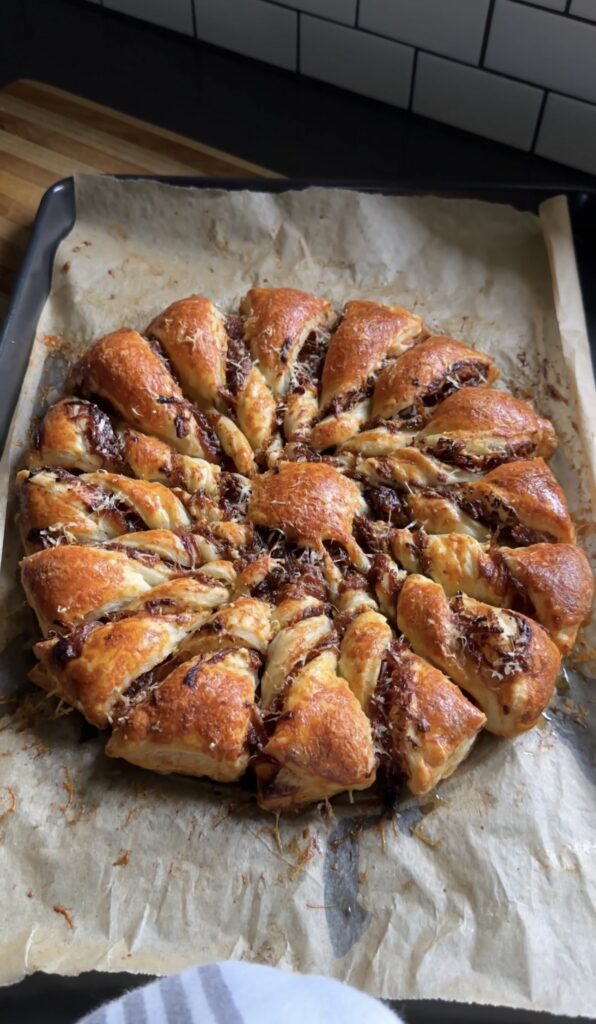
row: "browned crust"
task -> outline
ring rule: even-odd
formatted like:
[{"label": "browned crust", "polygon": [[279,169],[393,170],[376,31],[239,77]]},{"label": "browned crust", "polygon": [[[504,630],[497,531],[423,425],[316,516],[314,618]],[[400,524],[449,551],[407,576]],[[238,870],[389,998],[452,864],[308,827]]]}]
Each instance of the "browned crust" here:
[{"label": "browned crust", "polygon": [[127,531],[126,517],[122,510],[115,508],[103,508],[101,516],[101,531],[98,525],[96,511],[105,503],[102,493],[95,487],[61,469],[53,470],[44,471],[21,471],[17,476],[17,487],[21,535],[26,552],[33,552],[48,543],[59,543],[65,540],[88,543],[97,540],[103,540]]},{"label": "browned crust", "polygon": [[367,384],[372,374],[377,371],[387,357],[399,355],[423,334],[423,323],[420,317],[399,306],[388,306],[368,301],[354,300],[346,303],[343,319],[331,339],[326,357],[321,380],[321,407],[323,412],[327,411],[334,399],[360,389]]},{"label": "browned crust", "polygon": [[89,471],[100,469],[117,470],[121,464],[119,446],[108,416],[94,404],[79,398],[68,397],[58,402],[49,409],[34,435],[33,444],[27,459],[27,467],[32,468],[52,465],[70,469]]},{"label": "browned crust", "polygon": [[149,435],[130,429],[121,432],[121,441],[123,458],[135,476],[143,480],[163,483],[168,486],[179,487],[191,494],[200,490],[211,495],[217,495],[218,491],[217,484],[221,471],[219,466],[211,463],[206,464],[204,460],[182,455],[163,441]]},{"label": "browned crust", "polygon": [[103,399],[128,423],[146,433],[152,434],[166,441],[183,454],[199,456],[213,462],[219,450],[217,444],[204,425],[199,423],[164,361],[147,340],[134,330],[123,328],[107,335],[94,344],[84,355],[80,364],[80,373],[85,390]]},{"label": "browned crust", "polygon": [[569,544],[553,544],[541,543],[525,548],[502,548],[501,553],[506,563],[508,570],[525,592],[534,608],[538,619],[549,632],[563,653],[567,653],[573,647],[579,627],[589,614],[594,594],[594,578],[586,555],[579,547]]},{"label": "browned crust", "polygon": [[279,721],[272,737],[263,750],[264,763],[257,769],[260,784],[259,801],[264,808],[273,810],[296,806],[313,799],[324,799],[341,790],[367,788],[375,779],[375,757],[370,723],[346,682],[338,678],[330,666],[330,656],[323,654],[310,663],[292,683],[284,708],[285,715]]},{"label": "browned crust", "polygon": [[119,697],[132,682],[167,658],[185,633],[175,621],[175,617],[157,616],[147,613],[95,627],[83,640],[80,655],[63,663],[55,652],[60,641],[56,639],[42,641],[35,646],[35,654],[45,669],[57,695],[80,710],[89,722],[101,728],[109,723],[111,713]]},{"label": "browned crust", "polygon": [[378,376],[373,396],[372,417],[392,418],[414,407],[409,419],[416,417],[423,423],[431,416],[438,388],[438,400],[442,396],[441,388],[449,376],[454,381],[454,371],[458,366],[462,381],[460,386],[475,384],[491,385],[497,378],[499,373],[491,357],[446,336],[433,336],[402,355]]},{"label": "browned crust", "polygon": [[[570,650],[594,592],[587,558],[573,545],[574,531],[563,492],[544,461],[556,449],[554,427],[527,403],[490,387],[499,373],[490,357],[448,337],[427,338],[421,319],[403,308],[362,300],[351,301],[327,347],[334,313],[328,301],[293,289],[254,289],[241,301],[241,317],[224,318],[209,299],[196,295],[175,302],[149,325],[147,338],[126,327],[102,338],[86,352],[73,379],[101,403],[68,397],[51,408],[33,436],[29,468],[17,477],[22,535],[28,551],[48,547],[22,560],[22,584],[48,638],[37,644],[33,681],[70,703],[99,727],[116,723],[107,753],[160,772],[175,771],[227,781],[240,777],[253,757],[261,805],[271,811],[296,807],[374,782],[377,759],[402,773],[414,793],[425,794],[464,759],[480,727],[508,737],[532,728],[551,695],[562,652]],[[428,528],[468,531],[444,537],[366,524],[363,492],[351,474],[365,478],[368,506],[402,525],[428,514]],[[279,562],[262,552],[267,529],[285,534]],[[353,435],[355,454],[380,456],[362,460],[344,449],[320,455]],[[258,707],[255,700],[259,651],[267,660]],[[280,430],[285,413],[287,430],[298,443],[284,452]],[[386,554],[390,543],[413,576],[399,570]],[[308,554],[292,552],[291,544],[316,549],[320,566]],[[233,464],[252,477],[248,482],[227,472]],[[552,636],[525,615],[511,608],[532,612]],[[370,483],[394,496],[394,502],[370,489]],[[403,637],[396,641],[390,624],[396,620]],[[483,710],[462,696],[461,686]],[[504,541],[529,547],[498,547]]]},{"label": "browned crust", "polygon": [[[419,655],[429,660],[473,696],[488,717],[487,730],[510,738],[531,728],[549,702],[560,666],[560,653],[543,628],[519,613],[497,609],[469,598],[459,597],[448,599],[440,586],[418,575],[410,575],[404,583],[397,603],[397,624]],[[510,628],[513,641],[507,639]],[[503,653],[495,657],[497,650]]]},{"label": "browned crust", "polygon": [[440,671],[422,658],[407,649],[401,649],[390,659],[388,677],[372,700],[372,714],[381,714],[381,721],[387,728],[387,734],[383,736],[389,754],[396,768],[405,774],[409,790],[417,795],[423,795],[436,786],[441,779],[448,777],[470,750],[473,740],[486,723],[486,716],[462,694],[461,690]]},{"label": "browned crust", "polygon": [[240,310],[245,319],[244,326],[244,335],[250,347],[252,357],[256,359],[269,385],[276,393],[281,379],[285,377],[288,365],[292,365],[309,332],[320,327],[328,326],[333,318],[333,311],[329,301],[304,292],[289,288],[252,288],[241,301]]},{"label": "browned crust", "polygon": [[[144,702],[134,707],[117,722],[106,752],[161,771],[177,771],[192,775],[206,775],[222,781],[231,781],[243,774],[248,762],[248,740],[253,718],[257,657],[245,650],[230,651],[198,655],[175,668]],[[159,748],[168,748],[166,761]]]},{"label": "browned crust", "polygon": [[484,505],[486,511],[501,515],[503,509],[512,508],[521,523],[531,531],[547,535],[549,539],[565,543],[573,543],[575,533],[564,493],[553,474],[541,458],[508,462],[487,473],[481,480],[461,485],[461,494],[473,501],[478,500]]},{"label": "browned crust", "polygon": [[362,509],[362,499],[358,487],[333,467],[322,463],[280,463],[279,471],[262,475],[254,480],[248,512],[249,519],[255,524],[283,531],[287,538],[301,544],[321,549],[323,541],[335,541],[341,544],[357,562],[362,562],[363,556],[352,536],[353,517]]},{"label": "browned crust", "polygon": [[534,446],[530,453],[548,459],[556,450],[556,436],[551,421],[537,415],[529,404],[518,399],[506,392],[489,388],[464,388],[449,396],[441,403],[419,435],[422,439],[428,435],[452,435],[465,443],[468,436],[473,437],[479,434],[485,434],[498,440],[513,442],[524,441]]},{"label": "browned crust", "polygon": [[166,566],[147,568],[120,551],[75,545],[63,545],[35,553],[21,562],[21,580],[29,604],[34,608],[44,634],[51,628],[65,629],[76,625],[105,608],[115,610],[149,590],[152,584],[169,576]]},{"label": "browned crust", "polygon": [[187,393],[204,406],[212,404],[219,408],[221,394],[226,382],[227,335],[223,316],[208,298],[198,295],[193,295],[171,304],[151,322],[147,329],[147,335],[159,341]]}]

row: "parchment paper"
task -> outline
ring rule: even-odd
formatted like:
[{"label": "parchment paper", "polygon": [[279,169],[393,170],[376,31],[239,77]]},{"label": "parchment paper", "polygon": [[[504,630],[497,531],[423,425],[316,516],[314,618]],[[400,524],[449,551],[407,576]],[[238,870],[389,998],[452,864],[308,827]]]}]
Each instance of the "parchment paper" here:
[{"label": "parchment paper", "polygon": [[[379,807],[365,794],[356,804],[334,800],[334,818],[317,808],[281,821],[279,835],[245,790],[177,778],[162,778],[107,759],[76,713],[55,719],[30,705],[8,706],[0,731],[0,981],[7,983],[38,969],[72,975],[84,970],[168,973],[192,963],[239,957],[332,975],[382,997],[455,999],[589,1015],[594,1011],[593,946],[596,921],[596,853],[594,689],[569,668],[554,706],[536,729],[513,742],[483,735],[468,760],[431,800],[403,799],[392,822],[382,824]],[[429,324],[492,353],[513,391],[531,396],[555,424],[562,443],[552,465],[566,489],[584,543],[593,543],[588,526],[595,483],[593,434],[596,408],[587,341],[565,200],[551,200],[538,217],[475,201],[383,197],[319,189],[281,194],[194,192],[151,183],[81,177],[77,182],[77,220],[57,252],[51,294],[44,309],[0,477],[6,482],[24,455],[32,411],[55,399],[68,360],[99,335],[125,323],[140,329],[171,300],[197,290],[230,310],[252,284],[293,285],[329,297],[338,307],[351,296],[398,302],[422,314]],[[30,658],[21,593],[15,583],[18,542],[10,502],[2,566],[5,633],[14,637],[4,655],[2,682],[6,693],[20,688]],[[594,646],[593,624],[578,655],[587,663]]]}]

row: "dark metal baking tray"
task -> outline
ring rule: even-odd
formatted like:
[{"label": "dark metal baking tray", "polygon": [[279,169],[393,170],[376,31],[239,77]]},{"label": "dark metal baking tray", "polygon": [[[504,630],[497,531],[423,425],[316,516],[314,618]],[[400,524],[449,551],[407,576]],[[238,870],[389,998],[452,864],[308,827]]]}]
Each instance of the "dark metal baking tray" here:
[{"label": "dark metal baking tray", "polygon": [[[275,192],[309,187],[314,184],[390,194],[431,194],[449,197],[468,197],[510,204],[520,209],[536,212],[541,201],[563,192],[568,197],[575,245],[593,360],[596,364],[596,190],[574,190],[520,185],[475,184],[445,189],[437,181],[417,182],[321,182],[286,179],[243,179],[149,176],[154,180],[180,186],[202,188],[244,189]],[[38,319],[49,292],[54,254],[59,243],[71,229],[75,215],[74,180],[69,178],[58,182],[45,193],[38,211],[25,257],[20,270],[4,324],[0,332],[0,448],[3,447],[26,367]]]},{"label": "dark metal baking tray", "polygon": [[[446,188],[435,180],[417,183],[333,181],[325,182],[285,179],[240,179],[149,176],[154,180],[183,187],[238,189],[277,192],[319,185],[398,195],[429,194],[456,198],[474,198],[512,205],[521,210],[536,212],[541,202],[554,195],[567,194],[593,361],[596,359],[596,190],[572,190],[555,187],[536,187],[524,185],[470,184]],[[0,335],[0,448],[4,444],[26,367],[39,316],[49,293],[54,255],[59,242],[70,232],[75,216],[74,179],[68,178],[58,182],[45,193],[38,211],[27,250]],[[10,1024],[70,1024],[102,1002],[116,997],[135,985],[151,979],[122,974],[100,974],[92,972],[73,978],[35,974],[18,984],[0,990],[0,1018]],[[411,1024],[517,1024],[580,1023],[583,1018],[568,1018],[528,1011],[443,1001],[407,1000],[390,1004]]]}]

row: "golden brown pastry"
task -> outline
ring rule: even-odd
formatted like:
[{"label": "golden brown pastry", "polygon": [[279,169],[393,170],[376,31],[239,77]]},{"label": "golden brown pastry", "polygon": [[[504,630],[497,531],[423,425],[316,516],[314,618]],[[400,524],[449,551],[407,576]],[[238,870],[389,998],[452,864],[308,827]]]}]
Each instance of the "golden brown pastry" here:
[{"label": "golden brown pastry", "polygon": [[310,546],[322,552],[324,541],[336,542],[342,546],[357,567],[368,568],[368,560],[353,538],[352,523],[355,515],[366,508],[358,487],[334,468],[323,463],[281,463],[277,472],[268,472],[254,480],[247,517],[255,524],[281,530],[288,539],[302,546]]},{"label": "golden brown pastry", "polygon": [[152,689],[149,696],[128,708],[124,702],[117,710],[118,717],[106,750],[108,756],[122,758],[136,765],[162,773],[176,772],[197,777],[205,776],[220,782],[231,782],[239,778],[247,768],[251,749],[252,735],[260,714],[254,703],[259,657],[246,649],[237,648],[199,655],[179,665]]},{"label": "golden brown pastry", "polygon": [[124,420],[140,431],[153,435],[165,441],[182,454],[201,457],[209,461],[217,461],[221,454],[219,442],[205,415],[187,401],[160,354],[151,345],[149,341],[133,330],[121,329],[105,336],[93,345],[83,356],[77,371],[84,390],[108,403]]},{"label": "golden brown pastry", "polygon": [[132,686],[136,689],[150,683],[149,675],[174,654],[185,638],[208,618],[210,610],[226,601],[229,595],[229,587],[207,576],[200,578],[176,579],[145,592],[140,606],[131,605],[125,615],[103,624],[99,621],[84,623],[62,637],[54,636],[35,645],[35,653],[45,672],[46,688],[82,712],[92,724],[103,727],[111,721],[114,707]]},{"label": "golden brown pastry", "polygon": [[571,544],[546,544],[542,543],[523,548],[500,548],[500,554],[517,589],[523,593],[530,607],[529,613],[546,628],[563,654],[569,653],[575,643],[579,628],[589,615],[594,593],[594,579],[587,557],[581,549]]},{"label": "golden brown pastry", "polygon": [[391,551],[398,564],[410,573],[417,573],[427,576],[441,585],[448,598],[462,592],[481,601],[509,608],[520,593],[509,573],[503,555],[504,549],[481,543],[469,535],[460,533],[428,534],[422,529],[402,529],[394,530],[391,536]]},{"label": "golden brown pastry", "polygon": [[221,559],[235,560],[252,547],[253,535],[251,526],[232,522],[218,522],[207,526],[193,527],[193,532],[161,530],[152,530],[128,533],[103,544],[104,549],[118,550],[127,554],[129,558],[151,566],[162,561],[176,571],[194,571],[206,564]]},{"label": "golden brown pastry", "polygon": [[482,479],[458,486],[455,494],[456,502],[463,511],[484,521],[504,538],[510,536],[516,544],[525,544],[543,541],[573,543],[575,534],[564,493],[549,468],[541,458],[506,463],[489,472]]},{"label": "golden brown pastry", "polygon": [[262,655],[266,652],[272,635],[271,616],[271,607],[267,602],[247,596],[237,598],[217,611],[195,632],[184,642],[183,649],[189,656],[196,653],[215,652],[234,647],[245,647]]},{"label": "golden brown pastry", "polygon": [[537,415],[528,403],[519,400],[506,392],[487,388],[463,388],[445,399],[417,436],[414,442],[421,450],[432,454],[441,461],[453,466],[471,470],[488,470],[508,460],[538,456],[549,459],[556,447],[556,437],[551,422]]},{"label": "golden brown pastry", "polygon": [[408,491],[412,488],[439,488],[474,479],[474,473],[469,470],[450,465],[413,446],[401,448],[393,453],[369,457],[356,461],[355,474],[363,481],[374,486],[388,486]]},{"label": "golden brown pastry", "polygon": [[182,455],[163,441],[131,429],[127,428],[120,432],[120,441],[123,458],[135,477],[144,480],[158,482],[170,487],[179,487],[190,493],[200,492],[211,497],[218,497],[221,474],[221,468],[200,458]]},{"label": "golden brown pastry", "polygon": [[560,665],[559,651],[542,628],[527,617],[513,611],[495,608],[461,594],[448,600],[441,586],[421,576],[409,575],[402,588],[397,603],[397,624],[417,653],[439,668],[473,697],[487,717],[487,730],[510,738],[533,727],[550,700]]},{"label": "golden brown pastry", "polygon": [[394,638],[393,633],[385,617],[376,610],[369,608],[356,615],[347,628],[341,642],[338,670],[341,676],[346,679],[362,707],[366,711],[376,689],[386,653]]},{"label": "golden brown pastry", "polygon": [[392,552],[399,564],[409,572],[422,573],[441,585],[448,597],[460,592],[484,602],[527,612],[546,628],[553,640],[565,655],[573,646],[580,626],[589,613],[594,591],[593,578],[587,558],[581,549],[569,544],[537,544],[524,548],[511,548],[483,545],[469,536],[461,534],[430,535],[421,530],[395,530],[391,540]]},{"label": "golden brown pastry", "polygon": [[122,465],[122,457],[119,443],[108,417],[99,407],[83,399],[70,397],[63,399],[51,407],[34,433],[32,445],[26,464],[31,469],[47,466],[62,467],[69,470],[75,469],[90,472],[100,469],[118,471]]},{"label": "golden brown pastry", "polygon": [[554,431],[549,421],[536,415],[529,405],[504,392],[486,388],[464,388],[444,400],[424,428],[416,434],[392,430],[392,422],[360,433],[345,443],[344,450],[370,457],[356,464],[356,472],[365,479],[380,480],[387,479],[401,487],[434,487],[473,479],[474,475],[513,460],[538,455],[549,459],[556,447]]},{"label": "golden brown pastry", "polygon": [[371,725],[347,683],[336,674],[337,653],[327,649],[310,661],[288,682],[286,694],[281,695],[279,713],[273,734],[264,747],[255,765],[259,803],[265,809],[274,811],[300,807],[309,803],[327,799],[343,790],[357,790],[367,788],[374,782],[376,765]]},{"label": "golden brown pastry", "polygon": [[449,777],[468,755],[479,732],[486,725],[486,717],[445,675],[422,658],[395,643],[387,651],[379,685],[372,699],[371,713],[377,722],[391,766],[391,771],[402,774],[410,791],[416,795],[425,795],[442,780]]},{"label": "golden brown pastry", "polygon": [[240,311],[244,318],[244,335],[249,345],[252,357],[257,363],[268,385],[276,397],[284,397],[290,384],[293,368],[299,353],[309,334],[328,328],[335,319],[331,305],[325,300],[297,290],[288,288],[252,288],[240,303]]},{"label": "golden brown pastry", "polygon": [[371,414],[374,419],[400,419],[404,429],[419,429],[432,415],[435,406],[460,388],[491,385],[498,377],[499,373],[492,359],[487,355],[445,336],[437,335],[424,340],[413,350],[406,352],[379,374],[373,393]]},{"label": "golden brown pastry", "polygon": [[342,321],[330,340],[322,372],[319,421],[310,432],[309,443],[314,449],[323,449],[340,443],[355,434],[370,414],[370,398],[376,376],[386,360],[399,355],[425,335],[421,318],[398,306],[389,307],[378,303],[356,300],[346,303]]},{"label": "golden brown pastry", "polygon": [[157,558],[150,561],[132,558],[124,550],[68,544],[50,548],[26,557],[21,564],[21,580],[28,602],[35,611],[44,636],[52,629],[63,633],[91,619],[97,619],[114,614],[136,598],[175,575],[176,569],[171,565]]},{"label": "golden brown pastry", "polygon": [[255,452],[260,452],[268,446],[276,433],[278,408],[276,399],[258,365],[253,364],[249,348],[244,338],[244,329],[241,317],[229,317],[226,322],[227,337],[226,382],[226,396],[227,402],[235,417],[236,421]]},{"label": "golden brown pastry", "polygon": [[[433,470],[424,453],[410,459],[412,449],[408,449],[406,460],[403,455],[363,460],[358,467],[358,476],[372,488],[365,492],[368,503],[379,517],[388,518],[395,526],[405,526],[415,522],[429,533],[464,533],[484,542],[494,533],[500,542],[524,545],[545,541],[573,543],[574,529],[564,494],[546,463],[541,459],[507,462],[480,477],[472,476],[465,482],[453,481],[443,482],[438,478],[428,485],[424,484],[424,474]],[[391,497],[392,488],[402,492]]]},{"label": "golden brown pastry", "polygon": [[593,586],[587,559],[577,547],[565,497],[546,463],[556,447],[554,429],[531,406],[492,386],[499,375],[492,358],[444,335],[428,338],[421,318],[397,306],[362,300],[347,302],[340,322],[327,300],[290,288],[252,288],[235,311],[222,312],[204,295],[179,299],[153,320],[145,336],[125,327],[91,345],[73,374],[70,394],[50,408],[34,433],[27,466],[16,478],[25,557],[21,564],[23,587],[45,637],[36,646],[31,681],[77,708],[96,726],[113,729],[107,753],[146,768],[234,782],[248,770],[264,810],[290,810],[378,782],[388,796],[403,782],[415,796],[425,794],[464,760],[482,726],[505,737],[530,729],[551,696],[561,654],[570,650],[591,602]]},{"label": "golden brown pastry", "polygon": [[186,393],[203,408],[209,409],[214,407],[223,411],[225,407],[222,398],[226,385],[227,336],[224,317],[209,299],[197,294],[171,304],[149,324],[146,333],[147,337],[158,341],[172,366]]},{"label": "golden brown pastry", "polygon": [[24,547],[27,552],[65,542],[74,543],[93,543],[112,539],[125,532],[146,527],[153,529],[188,529],[192,522],[179,498],[170,490],[157,483],[149,483],[106,472],[75,476],[60,468],[22,471],[17,476],[21,531]]}]

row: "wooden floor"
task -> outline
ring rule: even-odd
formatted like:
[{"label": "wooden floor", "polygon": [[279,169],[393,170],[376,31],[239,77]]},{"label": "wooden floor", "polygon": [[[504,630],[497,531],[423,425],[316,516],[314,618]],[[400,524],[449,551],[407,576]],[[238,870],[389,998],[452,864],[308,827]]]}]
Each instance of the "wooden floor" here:
[{"label": "wooden floor", "polygon": [[0,89],[0,320],[4,314],[16,275],[21,262],[38,205],[46,189],[58,180],[78,172],[122,173],[248,177],[275,176],[274,172],[48,85],[21,79]]}]

